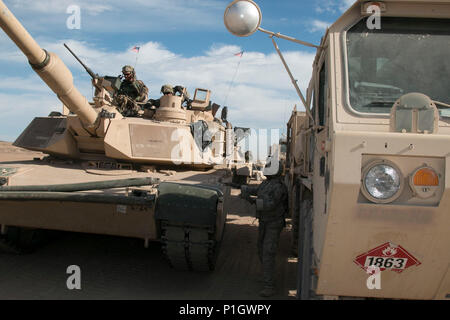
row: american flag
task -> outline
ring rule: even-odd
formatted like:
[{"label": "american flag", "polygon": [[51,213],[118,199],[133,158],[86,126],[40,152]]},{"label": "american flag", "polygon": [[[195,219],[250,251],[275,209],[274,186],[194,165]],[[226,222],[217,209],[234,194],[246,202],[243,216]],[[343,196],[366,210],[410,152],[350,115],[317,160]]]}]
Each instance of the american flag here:
[{"label": "american flag", "polygon": [[140,48],[141,47],[135,46],[131,49],[131,50],[137,53],[139,52]]},{"label": "american flag", "polygon": [[237,56],[242,57],[244,52],[245,51],[242,51],[233,55]]}]

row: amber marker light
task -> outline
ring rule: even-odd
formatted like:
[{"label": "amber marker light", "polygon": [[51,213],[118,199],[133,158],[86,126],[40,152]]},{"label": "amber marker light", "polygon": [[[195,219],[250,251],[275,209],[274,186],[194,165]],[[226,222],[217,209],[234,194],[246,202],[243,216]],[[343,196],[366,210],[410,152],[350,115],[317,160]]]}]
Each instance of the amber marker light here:
[{"label": "amber marker light", "polygon": [[413,184],[416,186],[438,186],[439,184],[439,178],[435,171],[434,170],[427,167],[423,167],[425,168],[421,168],[416,171],[413,177]]},{"label": "amber marker light", "polygon": [[433,168],[423,165],[415,170],[411,175],[409,180],[410,186],[413,192],[415,197],[418,197],[423,199],[427,199],[436,196],[436,192],[438,192],[440,183],[439,176]]}]

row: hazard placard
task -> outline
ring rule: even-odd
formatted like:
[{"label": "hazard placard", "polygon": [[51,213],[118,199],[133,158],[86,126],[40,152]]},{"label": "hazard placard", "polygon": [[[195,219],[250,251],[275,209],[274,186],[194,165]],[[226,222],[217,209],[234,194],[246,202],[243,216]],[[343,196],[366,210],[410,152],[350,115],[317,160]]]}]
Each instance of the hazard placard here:
[{"label": "hazard placard", "polygon": [[354,262],[362,268],[367,271],[367,267],[377,267],[381,271],[388,269],[400,273],[404,270],[412,266],[417,266],[422,263],[419,261],[401,246],[390,242],[387,242],[367,252],[360,255],[355,258]]}]

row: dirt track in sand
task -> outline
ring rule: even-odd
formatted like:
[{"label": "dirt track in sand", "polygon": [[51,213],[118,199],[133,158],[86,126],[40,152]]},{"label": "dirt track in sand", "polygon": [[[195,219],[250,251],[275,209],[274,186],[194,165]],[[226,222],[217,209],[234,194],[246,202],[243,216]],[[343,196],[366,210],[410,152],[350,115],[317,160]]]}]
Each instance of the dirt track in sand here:
[{"label": "dirt track in sand", "polygon": [[[236,299],[261,299],[258,295],[261,285],[258,281],[260,274],[260,265],[256,253],[257,221],[253,218],[254,208],[239,198],[239,190],[233,188],[225,234],[215,272],[203,273],[176,271],[170,268],[162,255],[159,243],[155,242],[145,249],[141,240],[89,234],[66,233],[61,238],[46,245],[33,254],[21,255],[0,254],[0,299],[148,299],[175,300],[196,299],[200,300],[219,299],[227,300]],[[277,257],[277,276],[278,290],[274,299],[294,299],[295,292],[297,260],[289,256],[291,240],[288,226],[281,235],[279,253]],[[11,161],[26,160],[43,156],[43,154],[12,147],[10,143],[0,141],[0,167]],[[67,290],[66,283],[68,276],[65,271],[69,265],[78,265],[81,269],[81,290]]]}]

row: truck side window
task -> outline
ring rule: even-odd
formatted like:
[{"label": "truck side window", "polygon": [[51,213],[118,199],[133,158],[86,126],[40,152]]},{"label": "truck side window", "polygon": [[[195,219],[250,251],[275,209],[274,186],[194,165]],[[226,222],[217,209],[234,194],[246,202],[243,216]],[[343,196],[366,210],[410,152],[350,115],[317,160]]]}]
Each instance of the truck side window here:
[{"label": "truck side window", "polygon": [[318,106],[319,126],[324,126],[325,124],[325,107],[326,101],[327,79],[326,65],[324,62],[323,64],[320,71],[319,78],[319,87]]}]

